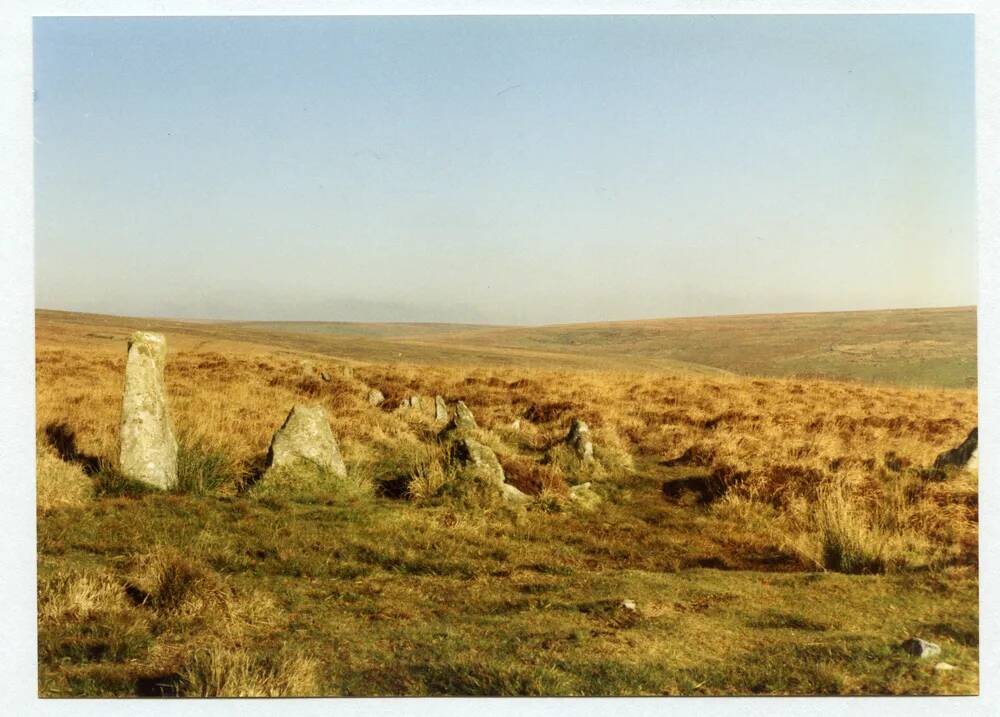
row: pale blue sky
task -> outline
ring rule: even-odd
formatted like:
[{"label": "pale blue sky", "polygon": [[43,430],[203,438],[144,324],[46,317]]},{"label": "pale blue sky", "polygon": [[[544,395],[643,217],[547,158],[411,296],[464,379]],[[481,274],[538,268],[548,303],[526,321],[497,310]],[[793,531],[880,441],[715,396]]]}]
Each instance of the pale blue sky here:
[{"label": "pale blue sky", "polygon": [[35,24],[36,292],[39,307],[123,314],[211,318],[542,323],[728,313],[956,305],[976,303],[973,29],[972,16],[781,16],[37,19]]}]

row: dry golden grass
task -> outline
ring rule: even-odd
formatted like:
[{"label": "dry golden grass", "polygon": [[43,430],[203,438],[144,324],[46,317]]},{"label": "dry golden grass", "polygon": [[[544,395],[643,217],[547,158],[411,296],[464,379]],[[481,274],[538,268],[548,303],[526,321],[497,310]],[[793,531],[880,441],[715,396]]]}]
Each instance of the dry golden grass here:
[{"label": "dry golden grass", "polygon": [[[553,522],[536,537],[568,571],[589,570],[587,560],[614,560],[627,570],[669,572],[689,565],[764,566],[761,554],[782,553],[781,570],[905,574],[909,571],[948,569],[975,573],[978,555],[977,476],[958,472],[939,482],[920,474],[941,451],[958,444],[978,421],[975,390],[914,388],[824,380],[614,371],[565,371],[504,367],[346,363],[312,353],[219,337],[211,341],[179,331],[168,335],[167,390],[189,480],[184,491],[237,499],[244,479],[257,475],[272,435],[294,403],[323,404],[351,475],[358,485],[378,485],[382,495],[409,499],[426,517],[404,513],[384,531],[409,547],[351,545],[365,561],[397,571],[479,571],[452,565],[439,553],[445,538],[472,546],[484,544],[500,529],[518,537],[523,517],[513,516],[509,529],[491,510],[479,516],[434,498],[454,474],[431,410],[394,410],[401,397],[415,395],[465,401],[480,423],[477,437],[497,452],[510,482],[537,498],[532,508]],[[73,575],[40,584],[40,625],[54,660],[100,648],[124,659],[155,641],[151,664],[162,664],[176,692],[203,695],[313,695],[319,687],[316,657],[286,651],[266,660],[247,640],[273,639],[291,620],[265,591],[236,590],[212,567],[169,545],[152,546],[118,565],[116,574]],[[95,474],[114,466],[125,356],[124,340],[88,337],[91,329],[40,326],[37,350],[37,431],[39,438],[39,510],[87,510],[90,488],[83,469]],[[307,574],[328,548],[320,541],[288,550],[283,543],[310,540],[306,522],[295,532],[253,537],[265,547],[241,545],[240,510],[233,504],[237,522],[226,528],[192,517],[191,552],[236,572],[268,555]],[[589,534],[575,534],[568,486],[592,480],[606,507],[587,521]],[[593,432],[596,463],[582,464],[560,443],[574,416],[586,420]],[[690,527],[681,543],[657,543],[653,503],[675,505]],[[470,685],[454,674],[442,679],[457,690],[532,691],[505,673],[492,674],[482,685]],[[647,487],[663,477],[702,490],[697,506],[689,493],[665,497]],[[153,633],[166,619],[186,621],[185,637],[164,641]],[[627,510],[636,510],[642,528],[615,533]],[[100,640],[79,637],[84,621],[96,615]],[[132,508],[101,497],[100,516]],[[288,509],[282,496],[255,499],[279,513]],[[381,408],[367,403],[368,389],[379,388],[388,398]],[[579,545],[602,557],[571,559]],[[84,537],[83,545],[102,544],[112,538]],[[415,618],[405,605],[382,608]],[[400,691],[435,689],[402,684]],[[572,543],[558,544],[560,535],[572,535]],[[723,638],[705,632],[706,644]]]},{"label": "dry golden grass", "polygon": [[[888,454],[904,465],[928,467],[939,452],[960,442],[976,420],[976,392],[969,390],[917,389],[830,381],[672,375],[384,365],[361,366],[348,373],[334,362],[282,352],[238,353],[172,349],[166,369],[172,413],[182,442],[224,458],[232,475],[247,475],[261,462],[272,434],[294,402],[315,402],[325,405],[345,456],[358,472],[398,454],[428,451],[437,427],[428,411],[387,411],[367,404],[368,387],[380,388],[393,406],[393,397],[442,394],[449,402],[464,399],[478,418],[486,442],[499,453],[517,485],[534,493],[561,490],[560,481],[611,480],[633,471],[636,456],[664,460],[690,453],[692,468],[703,468],[730,496],[743,498],[774,516],[770,528],[782,530],[807,559],[832,566],[838,560],[820,546],[842,532],[847,543],[872,542],[884,553],[868,567],[977,561],[977,488],[973,478],[963,475],[943,484],[917,480],[906,470],[897,473],[886,466]],[[38,348],[38,434],[52,433],[52,426],[70,426],[76,454],[94,461],[114,462],[124,358],[123,346]],[[598,463],[591,469],[575,466],[558,443],[575,415],[591,424]],[[439,457],[424,456],[409,468],[415,495],[428,494],[444,479]],[[306,360],[331,376],[324,382],[302,364]],[[719,512],[733,508],[731,502],[718,505]]]},{"label": "dry golden grass", "polygon": [[79,465],[61,460],[54,449],[46,443],[39,441],[36,453],[36,494],[37,506],[40,511],[45,512],[61,507],[82,506],[93,494],[92,484],[90,479]]},{"label": "dry golden grass", "polygon": [[184,695],[196,697],[275,697],[314,696],[318,693],[317,660],[293,653],[263,656],[223,644],[217,644],[198,649],[179,674]]}]

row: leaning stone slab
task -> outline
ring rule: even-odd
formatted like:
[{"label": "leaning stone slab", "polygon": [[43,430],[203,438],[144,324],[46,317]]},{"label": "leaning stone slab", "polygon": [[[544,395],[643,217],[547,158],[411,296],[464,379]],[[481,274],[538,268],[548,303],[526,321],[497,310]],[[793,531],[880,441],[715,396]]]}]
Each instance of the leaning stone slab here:
[{"label": "leaning stone slab", "polygon": [[963,442],[958,446],[942,453],[937,457],[934,463],[934,469],[941,470],[952,467],[972,472],[978,471],[978,427],[974,427]]},{"label": "leaning stone slab", "polygon": [[166,355],[166,339],[161,333],[135,332],[129,340],[119,437],[119,463],[123,476],[163,489],[170,489],[177,484],[177,444],[169,414],[164,381],[164,370]]},{"label": "leaning stone slab", "polygon": [[276,468],[285,468],[293,470],[303,464],[317,469],[338,478],[346,478],[347,470],[332,432],[324,407],[317,405],[294,405],[282,425],[273,436],[268,453],[266,463],[268,470]]},{"label": "leaning stone slab", "polygon": [[580,460],[593,460],[593,445],[589,426],[579,418],[573,420],[565,441],[574,451]]}]

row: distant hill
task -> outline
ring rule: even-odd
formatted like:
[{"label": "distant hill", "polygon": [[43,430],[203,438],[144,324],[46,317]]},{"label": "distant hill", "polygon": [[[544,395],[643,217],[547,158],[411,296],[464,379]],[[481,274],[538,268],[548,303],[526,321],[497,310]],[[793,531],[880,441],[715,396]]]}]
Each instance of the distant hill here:
[{"label": "distant hill", "polygon": [[725,373],[773,376],[816,376],[910,385],[971,388],[977,385],[976,307],[726,316],[525,327],[503,327],[451,324],[316,322],[214,322],[132,318],[43,310],[36,312],[39,333],[71,332],[78,337],[96,341],[123,340],[129,331],[139,329],[160,330],[197,349],[218,350],[222,344],[257,345],[314,353],[351,362],[461,363],[548,368]]}]

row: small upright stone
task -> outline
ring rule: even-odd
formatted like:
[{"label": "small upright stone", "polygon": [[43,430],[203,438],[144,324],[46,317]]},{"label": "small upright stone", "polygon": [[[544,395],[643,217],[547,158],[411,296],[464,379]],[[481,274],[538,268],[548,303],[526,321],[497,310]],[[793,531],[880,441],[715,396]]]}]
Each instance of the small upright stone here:
[{"label": "small upright stone", "polygon": [[320,375],[321,380],[325,382],[330,382],[332,379],[331,375],[326,371],[321,371],[319,375]]},{"label": "small upright stone", "polygon": [[473,430],[478,427],[474,417],[471,411],[463,401],[459,400],[455,407],[455,414],[452,418],[448,426],[448,430]]},{"label": "small upright stone", "polygon": [[401,400],[397,408],[398,410],[419,409],[421,406],[421,400],[419,396],[413,395],[414,396],[405,397]]},{"label": "small upright stone", "polygon": [[325,410],[322,406],[294,405],[282,425],[274,435],[268,452],[266,464],[268,469],[282,467],[293,468],[300,463],[305,463],[338,478],[346,477],[347,471],[329,424]]},{"label": "small upright stone", "polygon": [[446,403],[443,397],[438,394],[435,398],[435,420],[439,422],[447,422],[449,417]]},{"label": "small upright stone", "polygon": [[368,403],[373,406],[379,406],[385,399],[384,394],[380,390],[372,388],[368,391],[367,398]]},{"label": "small upright stone", "polygon": [[120,427],[120,469],[126,477],[163,489],[175,487],[177,480],[177,444],[169,414],[164,383],[164,370],[166,355],[166,339],[161,333],[137,332],[129,339]]},{"label": "small upright stone", "polygon": [[574,451],[581,460],[593,460],[593,445],[589,426],[579,418],[573,420],[571,427],[565,439],[565,441]]}]

